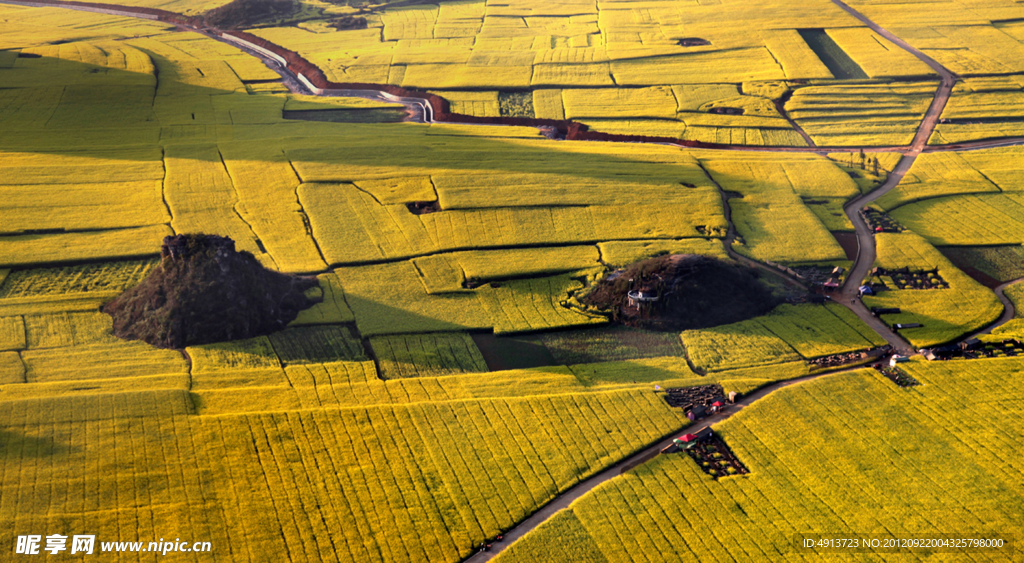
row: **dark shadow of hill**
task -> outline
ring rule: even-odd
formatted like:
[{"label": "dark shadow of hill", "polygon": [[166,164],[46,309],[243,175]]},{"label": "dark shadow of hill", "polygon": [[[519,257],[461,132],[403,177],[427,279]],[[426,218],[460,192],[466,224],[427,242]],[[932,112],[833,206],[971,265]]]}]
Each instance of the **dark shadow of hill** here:
[{"label": "dark shadow of hill", "polygon": [[[47,57],[17,59],[12,68],[0,68],[0,80],[9,96],[22,100],[0,111],[5,126],[0,133],[0,151],[68,155],[105,160],[146,161],[157,155],[143,149],[171,144],[190,144],[189,139],[173,139],[174,132],[188,128],[234,127],[233,143],[251,142],[262,147],[274,146],[287,151],[302,151],[303,161],[394,167],[398,176],[403,170],[428,168],[461,172],[516,173],[565,173],[584,178],[685,176],[674,162],[657,162],[674,159],[664,147],[659,157],[615,155],[615,147],[596,154],[591,149],[566,151],[567,145],[538,136],[535,140],[509,140],[486,136],[431,134],[428,126],[404,124],[355,124],[286,120],[281,116],[281,98],[188,84],[174,74],[195,74],[184,61],[170,61],[154,56],[158,76]],[[473,132],[498,135],[509,131],[502,126],[477,126]],[[337,107],[326,103],[307,107],[312,110],[333,110]],[[217,140],[197,138],[194,144],[209,144]]]}]

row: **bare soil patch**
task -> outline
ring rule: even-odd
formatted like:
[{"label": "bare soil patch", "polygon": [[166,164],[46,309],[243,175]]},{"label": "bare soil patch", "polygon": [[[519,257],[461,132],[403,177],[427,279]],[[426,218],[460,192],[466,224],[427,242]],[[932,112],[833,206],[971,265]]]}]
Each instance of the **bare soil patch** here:
[{"label": "bare soil patch", "polygon": [[715,434],[711,438],[698,441],[686,449],[686,453],[693,459],[704,472],[710,475],[716,480],[723,476],[742,474],[746,474],[750,471],[743,465],[719,436]]},{"label": "bare soil patch", "polygon": [[664,400],[672,407],[681,408],[685,411],[689,411],[696,406],[702,406],[709,407],[716,401],[725,403],[724,390],[720,385],[714,384],[700,386],[681,388],[671,388],[665,389]]},{"label": "bare soil patch", "polygon": [[365,17],[361,16],[355,16],[347,15],[330,20],[327,24],[327,26],[340,31],[351,30],[356,30],[367,29],[367,21]]},{"label": "bare soil patch", "polygon": [[418,201],[405,204],[410,212],[416,215],[422,215],[441,211],[441,209],[438,201]]},{"label": "bare soil patch", "polygon": [[906,229],[886,213],[872,208],[866,208],[859,211],[871,230],[875,232],[901,232]]},{"label": "bare soil patch", "polygon": [[906,267],[898,269],[889,269],[878,267],[873,270],[871,276],[873,287],[904,289],[944,289],[949,287],[949,283],[942,278],[937,269],[927,270],[912,270]]},{"label": "bare soil patch", "polygon": [[875,364],[873,367],[901,388],[905,388],[920,385],[918,381],[897,366],[891,366],[884,364]]},{"label": "bare soil patch", "polygon": [[830,232],[843,249],[848,260],[855,261],[857,257],[859,247],[856,233],[844,232],[834,232]]}]

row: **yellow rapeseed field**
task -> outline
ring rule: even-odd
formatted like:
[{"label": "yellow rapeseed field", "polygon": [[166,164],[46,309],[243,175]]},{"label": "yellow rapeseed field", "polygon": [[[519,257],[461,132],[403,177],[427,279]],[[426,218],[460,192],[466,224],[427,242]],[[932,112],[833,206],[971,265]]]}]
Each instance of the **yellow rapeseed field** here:
[{"label": "yellow rapeseed field", "polygon": [[[948,528],[989,536],[1015,527],[1024,506],[1019,471],[1014,467],[1017,407],[994,407],[983,398],[986,386],[997,385],[1009,396],[1019,396],[1022,387],[1013,375],[1022,365],[1016,358],[962,363],[912,363],[905,369],[925,385],[904,391],[871,370],[839,375],[779,391],[714,428],[751,474],[711,479],[686,453],[664,455],[599,487],[501,553],[497,561],[533,561],[542,553],[566,554],[559,560],[622,561],[743,557],[753,560],[814,561],[835,557],[834,551],[797,548],[797,534],[850,534],[935,535]],[[984,421],[970,416],[964,423],[950,426],[944,414],[954,411],[984,413]],[[1005,552],[978,556],[987,561],[1010,557]]]},{"label": "yellow rapeseed field", "polygon": [[[272,68],[230,45],[157,22],[52,8],[0,6],[0,469],[0,521],[8,550],[17,535],[95,533],[99,541],[145,541],[175,537],[212,542],[216,561],[460,561],[579,482],[690,423],[654,389],[714,384],[741,393],[811,373],[808,359],[880,345],[884,341],[844,307],[784,304],[759,319],[643,340],[642,332],[606,326],[616,361],[554,360],[552,340],[579,338],[609,321],[576,308],[575,294],[607,272],[665,252],[726,256],[726,203],[739,236],[733,249],[754,258],[785,263],[849,264],[829,231],[849,227],[834,215],[845,201],[875,187],[901,155],[879,152],[882,171],[853,178],[841,155],[695,150],[657,144],[554,141],[532,127],[307,121],[305,112],[389,109],[394,103],[292,94]],[[933,73],[826,0],[797,4],[748,0],[560,2],[472,0],[366,9],[366,29],[336,30],[327,21],[360,9],[322,2],[303,7],[304,21],[251,30],[307,57],[332,80],[383,83],[435,91],[462,114],[580,120],[598,132],[653,135],[723,144],[806,146],[790,117],[821,145],[906,144],[936,89]],[[1020,528],[1022,482],[1016,456],[1020,362],[1005,359],[905,365],[922,386],[902,390],[872,371],[846,373],[772,394],[717,428],[752,474],[713,481],[685,456],[662,456],[603,485],[510,548],[502,560],[796,559],[786,542],[806,529],[985,532]],[[1020,244],[1023,167],[1016,148],[921,155],[902,185],[878,202],[913,231],[878,235],[878,266],[939,269],[950,289],[889,291],[864,302],[904,309],[886,321],[924,323],[903,333],[915,347],[946,342],[995,319],[1001,307],[992,293],[955,268],[930,244]],[[191,231],[227,236],[270,269],[317,276],[309,296],[319,301],[282,330],[266,336],[167,350],[116,338],[101,306],[154,271],[163,236]],[[1008,123],[968,125],[957,120],[1015,119],[1022,9],[1008,5],[897,5],[850,1],[960,74],[992,74],[960,81],[935,140],[975,138],[1016,130]],[[839,83],[803,36],[820,29],[870,77]],[[196,15],[224,1],[131,2]]]}]

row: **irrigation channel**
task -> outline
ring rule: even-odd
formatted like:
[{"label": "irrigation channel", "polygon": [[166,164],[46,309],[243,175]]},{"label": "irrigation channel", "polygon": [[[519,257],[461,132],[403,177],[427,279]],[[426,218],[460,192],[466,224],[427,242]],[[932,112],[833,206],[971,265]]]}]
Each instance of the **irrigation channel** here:
[{"label": "irrigation channel", "polygon": [[[1020,145],[1024,143],[1024,137],[996,139],[929,147],[927,143],[959,77],[928,56],[872,21],[840,0],[831,0],[839,7],[877,33],[925,63],[941,76],[940,84],[911,144],[907,146],[879,147],[765,147],[726,145],[709,147],[714,150],[769,152],[796,152],[821,154],[856,151],[863,149],[879,152],[897,152],[903,155],[882,186],[847,203],[843,208],[855,228],[858,245],[857,257],[835,301],[847,307],[887,341],[899,354],[914,355],[916,351],[878,318],[870,313],[858,297],[857,289],[874,263],[876,254],[874,235],[858,211],[896,187],[922,152],[961,151]],[[357,97],[400,103],[407,107],[410,122],[431,123],[435,121],[432,106],[423,99],[399,96],[380,90],[356,89],[322,89],[311,84],[305,77],[290,70],[283,58],[265,49],[245,44],[215,29],[196,27],[171,21],[180,29],[198,33],[233,46],[259,59],[280,75],[291,92],[333,97]],[[465,561],[475,563],[488,560],[512,543],[597,486],[650,459],[672,442],[670,437],[650,446],[585,480],[558,496],[505,534],[502,542],[495,543],[490,551],[480,551]],[[701,421],[701,426],[706,427],[721,422],[758,400],[782,388],[851,369],[846,368],[774,383],[739,399],[716,414]],[[156,20],[162,18],[132,7],[78,2],[71,4],[47,1],[0,0],[1,3],[33,7],[53,7]],[[795,283],[800,282],[765,264],[738,254],[731,247],[736,235],[725,193],[720,188],[730,231],[725,241],[727,250],[734,259]],[[1014,307],[1002,290],[1020,279],[998,286],[995,291],[1004,306],[1004,312],[998,320],[976,334],[986,334],[1014,317]],[[688,148],[678,143],[658,143]]]}]

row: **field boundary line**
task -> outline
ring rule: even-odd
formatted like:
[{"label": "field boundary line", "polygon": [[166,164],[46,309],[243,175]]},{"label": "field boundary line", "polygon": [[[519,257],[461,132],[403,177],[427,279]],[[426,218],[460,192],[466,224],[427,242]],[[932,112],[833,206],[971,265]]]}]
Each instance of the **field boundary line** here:
[{"label": "field boundary line", "polygon": [[505,533],[501,542],[493,543],[490,551],[478,551],[463,560],[463,563],[481,563],[490,560],[526,534],[539,526],[598,486],[657,457],[661,450],[670,445],[677,434],[692,427],[707,428],[724,421],[759,400],[780,389],[836,374],[847,373],[866,368],[859,366],[854,368],[843,368],[772,383],[736,400],[734,404],[728,405],[716,414],[700,420],[699,423],[689,423],[667,434],[663,438],[625,458],[589,478],[584,480],[557,496],[527,518]]}]

